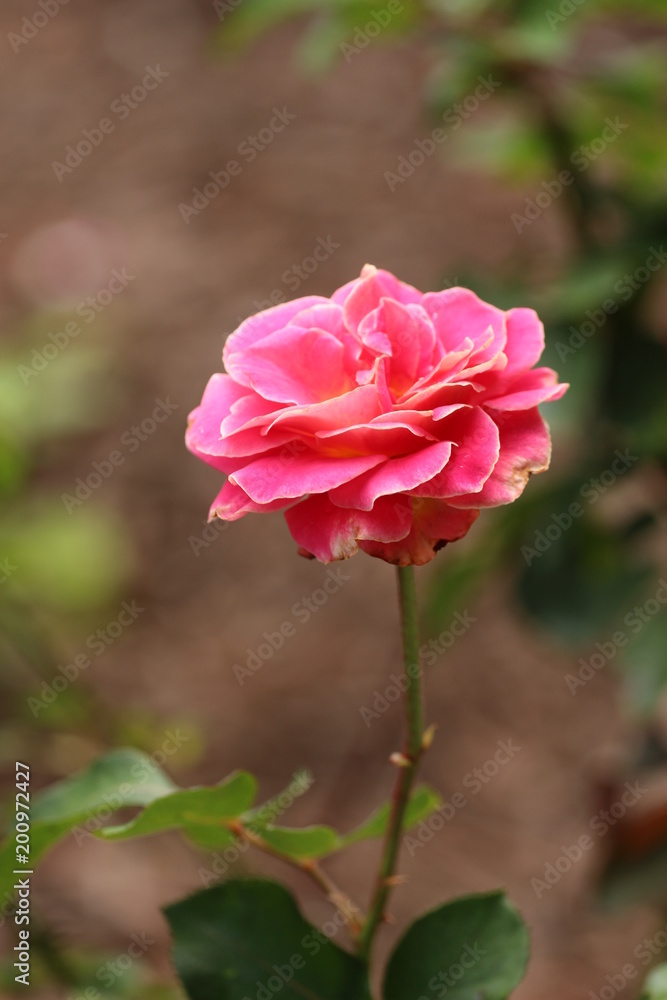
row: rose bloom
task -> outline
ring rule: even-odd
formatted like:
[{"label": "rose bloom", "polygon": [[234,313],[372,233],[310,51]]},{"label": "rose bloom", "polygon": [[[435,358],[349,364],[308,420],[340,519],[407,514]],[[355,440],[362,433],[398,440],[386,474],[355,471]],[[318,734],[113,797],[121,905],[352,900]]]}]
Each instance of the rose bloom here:
[{"label": "rose bloom", "polygon": [[212,375],[200,405],[191,413],[186,439],[189,450],[228,477],[210,508],[210,519],[236,520],[249,513],[282,511],[301,554],[326,562],[351,557],[359,549],[396,565],[425,564],[445,544],[463,537],[482,509],[508,503],[520,496],[531,474],[548,468],[551,438],[537,405],[560,397],[567,390],[550,368],[534,368],[544,349],[544,330],[535,312],[522,307],[503,312],[462,287],[424,293],[367,264],[359,276],[328,297],[308,296],[270,308],[244,321],[225,343],[223,359],[227,374]]}]

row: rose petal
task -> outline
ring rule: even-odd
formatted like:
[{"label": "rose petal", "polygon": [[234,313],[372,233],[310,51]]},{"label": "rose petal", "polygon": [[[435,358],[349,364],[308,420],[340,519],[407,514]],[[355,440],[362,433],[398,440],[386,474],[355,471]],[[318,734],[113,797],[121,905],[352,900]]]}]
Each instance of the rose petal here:
[{"label": "rose petal", "polygon": [[[387,271],[379,270],[371,265],[365,265],[360,278],[355,282],[344,299],[344,315],[347,328],[355,333],[359,325],[366,316],[379,306],[383,297],[391,298],[404,303],[421,301],[421,294],[415,288],[399,281]],[[339,300],[334,292],[334,302]]]},{"label": "rose petal", "polygon": [[388,298],[383,298],[379,307],[366,317],[359,326],[359,335],[366,343],[378,350],[388,349],[392,360],[388,362],[388,381],[393,393],[398,396],[410,388],[421,375],[432,367],[436,336],[433,325],[424,309],[414,303],[406,305]]},{"label": "rose petal", "polygon": [[211,506],[208,518],[209,522],[217,518],[228,521],[237,520],[249,513],[263,513],[283,510],[295,501],[291,499],[281,499],[265,504],[256,503],[238,486],[227,480]]},{"label": "rose petal", "polygon": [[490,416],[478,408],[461,410],[443,421],[442,434],[455,442],[450,460],[443,469],[430,480],[410,491],[413,496],[439,498],[446,498],[479,492],[491,474],[498,460],[500,452],[500,438],[497,426]]},{"label": "rose petal", "polygon": [[[270,334],[284,328],[300,312],[318,304],[325,304],[329,301],[321,296],[306,296],[284,303],[279,304],[252,316],[242,322],[236,330],[228,336],[223,349],[223,361],[228,372],[229,371],[228,358],[235,354],[241,353]],[[240,377],[236,380],[249,387],[249,382]]]},{"label": "rose petal", "polygon": [[449,502],[456,507],[489,507],[506,504],[516,499],[523,491],[530,475],[548,468],[551,448],[549,431],[537,408],[524,411],[500,413],[496,419],[499,426],[500,444],[500,456],[491,474],[479,492],[452,498]]},{"label": "rose petal", "polygon": [[320,432],[333,430],[339,432],[350,426],[363,425],[382,413],[382,406],[376,385],[366,385],[355,388],[339,397],[321,402],[300,407],[293,406],[281,410],[269,426],[269,430],[279,426],[285,430],[300,431],[310,436],[314,436]]},{"label": "rose petal", "polygon": [[452,452],[452,444],[447,441],[427,446],[410,455],[394,458],[336,489],[330,491],[329,495],[332,502],[339,506],[364,510],[371,510],[379,497],[394,494],[402,493],[430,480],[440,472],[449,460]]},{"label": "rose petal", "polygon": [[528,369],[537,363],[543,352],[545,344],[544,330],[543,325],[534,310],[527,308],[515,308],[507,311],[507,340],[505,348],[505,353],[507,357],[507,367],[505,373],[507,375]]},{"label": "rose petal", "polygon": [[557,375],[553,370],[546,368],[540,368],[523,373],[515,379],[502,395],[484,398],[484,405],[497,410],[523,410],[531,408],[543,402],[556,400],[562,397],[569,387],[568,383],[557,385]]},{"label": "rose petal", "polygon": [[[234,433],[249,426],[263,426],[272,422],[276,413],[280,413],[285,407],[273,401],[265,399],[253,391],[245,395],[232,404],[229,415],[223,419],[220,430],[223,436]],[[262,417],[266,420],[257,420]]]},{"label": "rose petal", "polygon": [[186,435],[186,445],[191,452],[204,461],[223,472],[232,472],[237,464],[221,457],[221,422],[228,415],[233,404],[249,393],[245,387],[237,385],[229,375],[216,373],[209,379],[202,398],[201,404],[189,414]]},{"label": "rose petal", "polygon": [[312,493],[323,493],[357,476],[385,460],[385,455],[371,455],[352,457],[327,457],[308,451],[305,445],[301,445],[305,453],[285,448],[281,454],[254,461],[230,475],[230,481],[238,485],[256,502],[265,503],[282,498],[296,498]]},{"label": "rose petal", "polygon": [[396,542],[361,541],[358,546],[369,555],[381,558],[390,563],[401,566],[426,564],[435,556],[436,552],[446,544],[464,537],[479,514],[478,510],[458,510],[439,500],[421,499],[412,500],[406,497],[398,499],[413,506],[412,526],[408,535]]},{"label": "rose petal", "polygon": [[402,414],[386,414],[393,420],[381,422],[377,419],[365,424],[361,424],[347,428],[324,431],[315,433],[320,451],[326,449],[328,454],[365,454],[380,453],[386,457],[390,457],[413,452],[424,441],[438,441],[437,437],[425,428],[409,420],[402,420]]},{"label": "rose petal", "polygon": [[[421,303],[431,318],[441,343],[447,351],[459,349],[466,338],[471,339],[476,346],[475,353],[475,362],[479,363],[495,355],[506,346],[506,329],[505,312],[479,299],[471,290],[457,287],[435,293],[428,293],[424,295]],[[488,340],[489,328],[493,333],[493,341]]]},{"label": "rose petal", "polygon": [[326,495],[312,496],[290,508],[285,515],[290,533],[299,546],[302,554],[312,556],[325,563],[350,557],[356,553],[359,540],[370,539],[391,542],[403,537],[410,531],[411,509],[404,503],[394,502],[396,498],[381,498],[370,512],[337,507],[333,505]]},{"label": "rose petal", "polygon": [[259,342],[241,353],[228,356],[226,364],[230,375],[238,381],[240,372],[255,390],[267,399],[300,405],[312,403],[338,396],[355,386],[345,369],[345,350],[340,340],[323,330],[288,326],[281,330],[266,336]]}]

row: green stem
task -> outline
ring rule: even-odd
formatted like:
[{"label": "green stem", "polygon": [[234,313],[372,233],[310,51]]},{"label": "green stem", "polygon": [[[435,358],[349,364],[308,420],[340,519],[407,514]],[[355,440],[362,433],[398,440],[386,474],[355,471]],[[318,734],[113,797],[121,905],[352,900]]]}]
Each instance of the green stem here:
[{"label": "green stem", "polygon": [[385,915],[385,908],[391,889],[396,881],[394,874],[399,853],[405,813],[421,756],[426,748],[423,725],[423,701],[419,652],[418,618],[416,592],[413,567],[398,567],[398,580],[406,688],[405,703],[407,730],[404,754],[394,756],[393,761],[400,768],[394,790],[390,818],[385,837],[381,859],[369,910],[359,940],[359,955],[368,961],[377,930]]}]

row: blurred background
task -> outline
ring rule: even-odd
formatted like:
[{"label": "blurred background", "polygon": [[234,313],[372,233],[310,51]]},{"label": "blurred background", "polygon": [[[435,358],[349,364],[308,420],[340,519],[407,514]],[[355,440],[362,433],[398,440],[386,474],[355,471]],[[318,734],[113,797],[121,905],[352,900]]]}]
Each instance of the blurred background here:
[{"label": "blurred background", "polygon": [[[423,770],[445,801],[462,792],[467,804],[407,845],[385,949],[411,916],[450,895],[505,886],[531,925],[534,958],[518,999],[638,996],[642,977],[667,944],[667,461],[667,129],[667,11],[661,0],[348,0],[5,0],[0,11],[1,81],[0,274],[0,763],[10,795],[16,759],[30,763],[34,790],[76,771],[113,746],[137,745],[181,784],[215,783],[237,766],[255,771],[267,796],[284,787],[304,764],[313,771],[314,785],[292,805],[289,821],[351,827],[389,795],[401,721],[388,688],[400,664],[393,572],[364,554],[338,567],[334,591],[322,601],[327,568],[299,559],[282,518],[248,517],[230,527],[204,521],[220,478],[183,448],[185,421],[219,363],[223,339],[243,317],[294,295],[329,294],[371,261],[425,290],[463,284],[498,305],[537,307],[547,329],[547,362],[573,385],[562,403],[544,410],[555,437],[552,469],[531,482],[520,504],[483,515],[464,542],[448,548],[419,575],[425,641],[434,640],[428,668],[429,719],[438,722],[437,740]],[[217,862],[170,835],[116,846],[80,834],[56,847],[32,881],[37,940],[32,990],[38,997],[176,997],[161,906],[203,885]],[[362,897],[378,845],[366,844],[331,862],[332,874]],[[281,870],[318,926],[332,913],[299,876]],[[278,871],[262,857],[241,857],[229,870]],[[0,941],[10,956],[14,930],[2,899]],[[267,639],[287,621],[296,631],[275,650]],[[133,935],[146,936],[140,959],[128,957]],[[5,992],[15,989],[9,957],[1,972]],[[499,743],[515,748],[499,767]],[[593,845],[572,858],[584,834]]]}]

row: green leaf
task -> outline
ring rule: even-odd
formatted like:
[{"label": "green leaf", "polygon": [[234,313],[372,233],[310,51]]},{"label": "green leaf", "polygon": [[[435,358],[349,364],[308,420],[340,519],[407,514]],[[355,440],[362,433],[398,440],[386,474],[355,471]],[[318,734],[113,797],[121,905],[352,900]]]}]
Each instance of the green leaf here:
[{"label": "green leaf", "polygon": [[174,938],[173,960],[190,1000],[243,1000],[248,997],[271,996],[280,991],[280,997],[316,1000],[371,1000],[364,967],[358,960],[332,943],[302,917],[291,895],[280,885],[266,880],[231,880],[166,908],[165,913]]},{"label": "green leaf", "polygon": [[257,831],[265,842],[282,854],[295,858],[318,858],[338,850],[342,845],[339,837],[335,830],[327,826],[317,825],[298,829],[270,825],[264,827],[256,826]]},{"label": "green leaf", "polygon": [[[91,819],[98,825],[103,816],[126,806],[145,805],[174,791],[176,786],[155,764],[147,754],[128,748],[116,750],[97,760],[85,770],[48,788],[31,800],[30,862],[33,868],[41,855],[73,829],[80,827],[88,833]],[[11,889],[14,879],[15,845],[11,834],[0,849],[0,893]]]},{"label": "green leaf", "polygon": [[[364,840],[383,837],[389,820],[391,808],[390,803],[386,803],[375,811],[366,821],[346,835],[341,838],[340,846],[343,847]],[[405,816],[404,829],[406,830],[416,825],[432,813],[440,805],[441,800],[438,794],[428,786],[422,785],[415,790],[408,805]]]},{"label": "green leaf", "polygon": [[433,996],[433,982],[441,984],[442,994],[446,988],[448,1000],[505,1000],[523,977],[528,960],[529,943],[527,930],[519,914],[501,891],[459,898],[436,909],[415,921],[401,940],[389,960],[384,983],[384,1000],[413,1000],[420,995]]},{"label": "green leaf", "polygon": [[[298,858],[319,858],[343,849],[356,842],[369,839],[380,838],[384,835],[389,819],[391,806],[388,802],[380,807],[361,825],[346,835],[339,835],[331,827],[320,825],[298,829],[282,827],[249,821],[247,815],[241,818],[276,850],[291,857]],[[437,793],[424,784],[416,789],[412,796],[406,812],[405,829],[415,825],[432,813],[439,805],[441,800]],[[262,813],[260,808],[255,814]]]},{"label": "green leaf", "polygon": [[102,805],[115,810],[126,806],[143,805],[173,791],[176,787],[169,777],[157,766],[147,754],[130,748],[122,748],[113,751],[95,761],[85,770],[46,789],[37,796],[31,808],[32,823],[50,823],[69,820],[99,809]]},{"label": "green leaf", "polygon": [[247,772],[237,771],[215,787],[209,788],[202,787],[180,790],[152,802],[136,817],[124,825],[104,828],[97,833],[102,839],[117,840],[147,835],[170,829],[180,829],[196,843],[207,848],[224,846],[234,839],[233,835],[221,825],[221,821],[238,817],[252,806],[257,790],[256,780]]},{"label": "green leaf", "polygon": [[306,769],[304,769],[295,773],[289,785],[280,793],[254,809],[245,812],[243,816],[244,822],[266,826],[274,823],[277,818],[283,815],[292,804],[296,798],[304,794],[312,786],[314,779],[312,773]]}]

